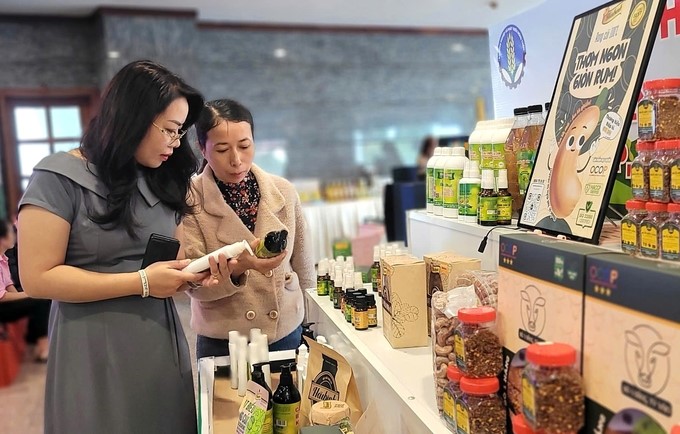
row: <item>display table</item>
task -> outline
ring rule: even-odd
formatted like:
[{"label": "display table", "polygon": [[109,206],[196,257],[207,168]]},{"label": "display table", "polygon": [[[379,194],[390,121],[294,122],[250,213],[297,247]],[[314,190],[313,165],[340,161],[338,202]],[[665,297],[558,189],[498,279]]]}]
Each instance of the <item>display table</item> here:
[{"label": "display table", "polygon": [[334,240],[342,238],[350,239],[356,236],[359,226],[368,219],[383,220],[384,216],[383,202],[380,196],[352,201],[303,204],[303,211],[308,228],[308,233],[311,246],[311,254],[315,264],[321,259],[327,257],[332,257],[332,248]]},{"label": "display table", "polygon": [[[485,270],[497,270],[499,254],[499,238],[500,234],[516,233],[517,231],[509,228],[517,227],[514,221],[512,226],[498,226],[484,227],[476,224],[460,222],[458,220],[427,214],[425,210],[412,210],[407,213],[407,244],[412,254],[421,258],[426,254],[447,251],[451,251],[463,256],[482,259],[481,267]],[[486,233],[490,233],[484,253],[479,253],[478,248]]]},{"label": "display table", "polygon": [[325,336],[331,346],[348,360],[352,367],[356,378],[364,409],[373,401],[376,405],[383,428],[385,433],[450,433],[439,417],[436,406],[432,362],[431,347],[403,349],[393,349],[383,335],[382,326],[382,309],[378,308],[378,327],[364,331],[357,331],[346,321],[339,310],[334,309],[328,297],[318,297],[314,289],[305,293],[306,312],[308,321],[317,323],[314,328],[319,335]]}]

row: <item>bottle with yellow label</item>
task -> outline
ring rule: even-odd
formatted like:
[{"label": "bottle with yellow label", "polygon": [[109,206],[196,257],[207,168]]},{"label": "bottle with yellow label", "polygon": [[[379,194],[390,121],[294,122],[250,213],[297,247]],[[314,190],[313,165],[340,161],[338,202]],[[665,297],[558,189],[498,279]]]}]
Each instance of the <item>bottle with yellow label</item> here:
[{"label": "bottle with yellow label", "polygon": [[367,299],[368,307],[367,305],[368,325],[370,327],[377,327],[378,323],[377,314],[377,307],[375,298],[375,294],[367,294]]},{"label": "bottle with yellow label", "polygon": [[626,208],[628,212],[623,218],[620,225],[621,231],[621,248],[623,252],[632,255],[638,255],[640,251],[640,225],[643,219],[647,216],[647,212],[645,208],[645,202],[630,199],[626,203]]},{"label": "bottle with yellow label", "polygon": [[656,142],[654,155],[650,163],[649,174],[649,188],[650,200],[655,202],[666,203],[670,202],[670,178],[672,155],[675,145],[676,140],[669,140],[667,141],[660,141]]},{"label": "bottle with yellow label", "polygon": [[354,319],[353,323],[356,330],[367,330],[369,326],[368,313],[368,305],[367,301],[366,296],[360,295],[355,298],[354,303]]},{"label": "bottle with yellow label", "polygon": [[301,424],[300,418],[301,396],[293,381],[291,371],[294,363],[282,365],[282,368],[279,385],[273,396],[273,400],[274,434],[298,434]]},{"label": "bottle with yellow label", "polygon": [[661,233],[660,238],[661,242],[660,253],[661,259],[676,262],[680,261],[680,204],[672,203],[668,205],[669,218],[661,225],[660,231]]},{"label": "bottle with yellow label", "polygon": [[631,187],[633,199],[644,201],[649,201],[649,174],[650,164],[654,148],[654,142],[642,141],[637,141],[636,148],[637,155],[631,163]]},{"label": "bottle with yellow label", "polygon": [[460,381],[462,377],[462,374],[458,368],[454,366],[449,366],[447,369],[447,377],[449,381],[443,392],[442,405],[442,417],[450,431],[454,433],[457,433],[456,412],[456,403],[460,398],[462,394],[460,387]]},{"label": "bottle with yellow label", "polygon": [[640,225],[640,256],[646,258],[650,258],[654,259],[659,258],[660,252],[660,229],[662,224],[667,218],[667,205],[663,203],[647,202],[645,207],[648,213],[647,217],[643,219]]}]

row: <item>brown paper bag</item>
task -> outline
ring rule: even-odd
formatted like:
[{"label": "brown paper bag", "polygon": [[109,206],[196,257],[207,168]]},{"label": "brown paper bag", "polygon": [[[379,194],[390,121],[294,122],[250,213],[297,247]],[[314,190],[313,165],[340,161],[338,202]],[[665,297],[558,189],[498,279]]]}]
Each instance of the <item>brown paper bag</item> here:
[{"label": "brown paper bag", "polygon": [[360,397],[351,366],[340,354],[324,345],[318,343],[305,337],[310,348],[302,397],[301,412],[304,426],[309,424],[311,408],[316,402],[328,400],[336,400],[345,402],[349,405],[351,412],[350,419],[354,426],[363,414]]}]

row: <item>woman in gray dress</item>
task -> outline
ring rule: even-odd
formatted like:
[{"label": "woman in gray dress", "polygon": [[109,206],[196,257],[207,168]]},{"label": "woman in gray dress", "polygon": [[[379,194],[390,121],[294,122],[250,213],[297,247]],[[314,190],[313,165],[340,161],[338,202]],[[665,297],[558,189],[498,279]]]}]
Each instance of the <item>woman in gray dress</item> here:
[{"label": "woman in gray dress", "polygon": [[199,275],[181,271],[189,260],[159,262],[139,271],[148,238],[153,232],[182,239],[180,219],[189,212],[188,197],[190,178],[198,166],[184,134],[200,113],[204,101],[198,92],[164,67],[148,61],[131,62],[115,75],[103,94],[99,112],[90,123],[78,151],[50,155],[37,165],[19,207],[20,278],[28,296],[53,299],[50,323],[50,348],[45,405],[45,433],[74,434],[105,433],[196,433],[196,418],[192,371],[187,342],[171,297],[187,288],[187,281],[211,286],[230,275],[226,258],[211,262],[211,271]]}]

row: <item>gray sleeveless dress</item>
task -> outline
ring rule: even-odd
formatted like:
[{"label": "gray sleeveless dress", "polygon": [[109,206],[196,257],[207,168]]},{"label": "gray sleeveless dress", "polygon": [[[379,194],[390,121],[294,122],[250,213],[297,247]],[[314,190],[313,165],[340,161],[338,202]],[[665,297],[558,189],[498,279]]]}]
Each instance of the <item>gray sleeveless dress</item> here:
[{"label": "gray sleeveless dress", "polygon": [[[192,372],[188,344],[172,299],[144,298],[133,296],[88,303],[53,302],[50,320],[50,345],[45,402],[45,433],[66,434],[114,433],[129,434],[176,433],[180,434],[195,433],[197,429]],[[88,219],[87,208],[105,209],[107,191],[97,176],[96,168],[72,154],[58,153],[45,158],[36,167],[20,205],[34,205],[45,209],[69,222],[71,226],[65,263],[87,270],[103,273],[133,272],[139,269],[150,233],[173,236],[176,228],[175,214],[161,203],[151,191],[143,178],[139,178],[138,189],[131,199],[136,219],[140,223],[139,240],[134,240],[122,229],[106,231]]]}]

